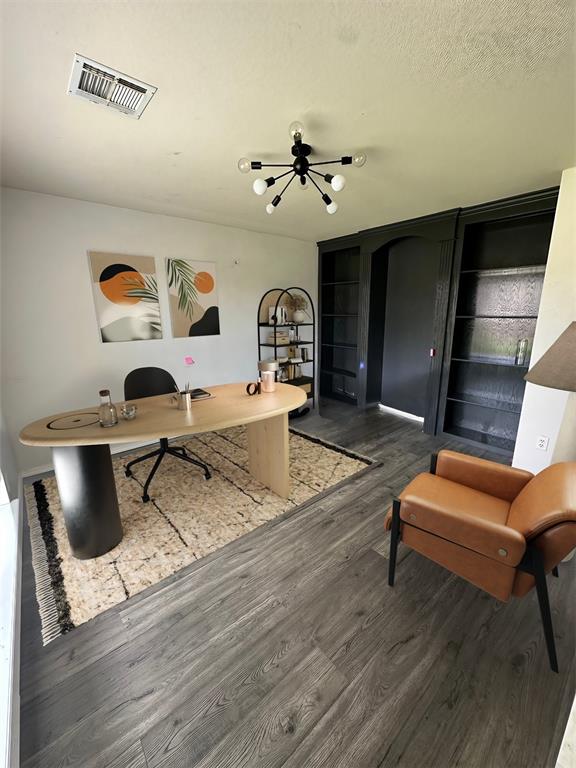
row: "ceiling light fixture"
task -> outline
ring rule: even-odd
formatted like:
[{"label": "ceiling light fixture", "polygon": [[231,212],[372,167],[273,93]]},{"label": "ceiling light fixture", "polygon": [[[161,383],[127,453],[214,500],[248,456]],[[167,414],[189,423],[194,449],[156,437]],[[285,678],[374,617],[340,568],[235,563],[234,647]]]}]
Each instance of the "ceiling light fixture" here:
[{"label": "ceiling light fixture", "polygon": [[362,151],[350,156],[344,156],[339,159],[312,163],[308,159],[312,152],[312,147],[302,141],[304,128],[300,122],[296,121],[289,126],[289,132],[294,143],[291,149],[291,153],[294,158],[292,163],[264,163],[260,161],[251,161],[245,156],[238,161],[238,168],[241,173],[248,173],[252,170],[260,170],[268,167],[289,168],[277,176],[256,179],[253,184],[253,191],[259,196],[263,195],[279,180],[287,176],[290,177],[280,192],[266,205],[265,209],[268,214],[272,214],[280,203],[284,192],[297,177],[299,187],[304,190],[309,188],[308,180],[318,190],[329,214],[334,214],[338,209],[338,204],[332,200],[328,194],[324,192],[311,174],[319,177],[329,185],[334,192],[339,192],[345,188],[346,178],[340,174],[321,173],[313,167],[337,164],[361,167],[366,163],[366,156]]}]

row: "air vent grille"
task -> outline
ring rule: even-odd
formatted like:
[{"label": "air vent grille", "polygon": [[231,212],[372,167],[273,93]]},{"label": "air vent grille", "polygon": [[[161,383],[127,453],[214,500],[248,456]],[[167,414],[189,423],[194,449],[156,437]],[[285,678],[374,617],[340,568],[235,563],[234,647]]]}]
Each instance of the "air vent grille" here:
[{"label": "air vent grille", "polygon": [[84,98],[134,117],[139,118],[157,89],[153,86],[148,85],[102,65],[80,56],[76,55],[73,67],[69,89],[70,94]]}]

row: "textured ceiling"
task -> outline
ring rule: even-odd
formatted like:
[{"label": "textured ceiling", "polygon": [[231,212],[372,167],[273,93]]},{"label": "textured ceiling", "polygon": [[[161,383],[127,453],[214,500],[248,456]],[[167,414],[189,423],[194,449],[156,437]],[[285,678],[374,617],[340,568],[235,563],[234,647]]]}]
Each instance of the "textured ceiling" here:
[{"label": "textured ceiling", "polygon": [[[386,2],[218,2],[19,2],[2,2],[3,61],[2,174],[4,185],[315,240],[461,205],[466,205],[557,184],[563,168],[576,164],[574,98],[574,3],[548,0],[398,0]],[[364,169],[346,168],[347,188],[335,197],[341,208],[335,216],[327,215],[316,191],[291,188],[273,217],[264,213],[265,200],[250,191],[254,175],[240,175],[235,164],[242,155],[279,163],[289,158],[288,124],[301,119],[318,160],[364,149],[370,158]],[[66,95],[68,79],[75,51],[159,87],[140,122]]]}]

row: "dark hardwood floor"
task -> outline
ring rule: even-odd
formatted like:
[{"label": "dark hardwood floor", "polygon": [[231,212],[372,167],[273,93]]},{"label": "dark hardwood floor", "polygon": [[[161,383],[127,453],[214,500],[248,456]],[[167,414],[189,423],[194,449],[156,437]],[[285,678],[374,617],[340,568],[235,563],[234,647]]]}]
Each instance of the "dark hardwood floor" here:
[{"label": "dark hardwood floor", "polygon": [[[364,413],[333,403],[292,426],[380,460],[381,464],[319,499],[256,530],[43,648],[40,639],[29,547],[24,552],[21,751],[22,767],[135,768],[318,768],[434,768],[553,768],[576,687],[576,569],[574,561],[560,566],[560,579],[548,579],[561,673],[550,672],[535,594],[504,605],[414,553],[401,548],[394,590],[386,582],[388,536],[383,533],[383,517],[391,499],[417,472],[427,468],[430,452],[448,443],[422,434],[419,425],[374,409]],[[476,452],[453,441],[449,446]]]}]

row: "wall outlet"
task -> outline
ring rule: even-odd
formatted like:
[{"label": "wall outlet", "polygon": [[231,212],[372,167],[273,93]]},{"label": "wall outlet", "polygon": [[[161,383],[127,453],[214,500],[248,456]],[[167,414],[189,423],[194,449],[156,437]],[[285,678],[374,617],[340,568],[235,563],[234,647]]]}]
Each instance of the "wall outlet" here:
[{"label": "wall outlet", "polygon": [[549,437],[545,436],[538,436],[536,443],[536,447],[540,450],[546,451],[548,450],[549,442]]}]

